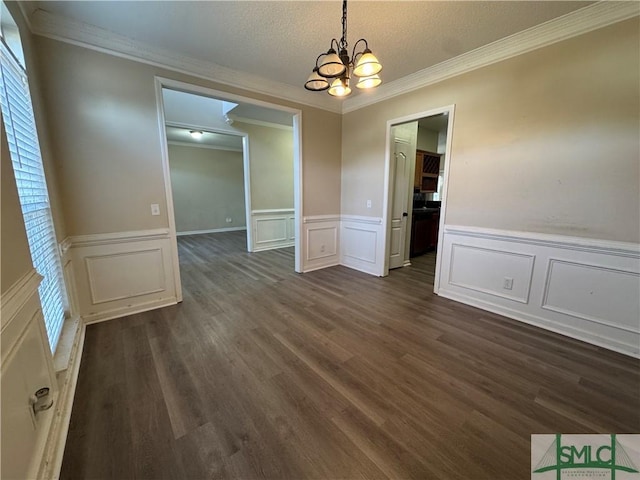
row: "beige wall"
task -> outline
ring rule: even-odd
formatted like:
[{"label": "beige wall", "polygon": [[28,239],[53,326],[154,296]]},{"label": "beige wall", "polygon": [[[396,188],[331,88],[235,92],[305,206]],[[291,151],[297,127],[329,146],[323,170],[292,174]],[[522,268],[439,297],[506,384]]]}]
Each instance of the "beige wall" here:
[{"label": "beige wall", "polygon": [[55,160],[60,183],[68,235],[75,235],[161,228],[169,226],[166,213],[163,208],[160,216],[150,216],[150,203],[166,204],[161,163],[161,143],[156,110],[154,79],[157,75],[278,104],[302,110],[302,157],[304,175],[303,200],[304,215],[338,213],[340,208],[340,160],[341,128],[339,115],[241,90],[41,37],[35,37],[41,74],[47,81],[43,83],[43,93]]},{"label": "beige wall", "polygon": [[[385,129],[387,120],[452,104],[456,105],[453,135],[446,223],[491,228],[556,234],[632,242],[640,241],[639,98],[639,28],[634,18],[416,91],[343,115],[343,148],[342,213],[382,216]],[[374,198],[374,210],[365,210],[365,198]]]},{"label": "beige wall", "polygon": [[20,206],[15,179],[13,172],[8,144],[6,138],[4,123],[0,122],[1,131],[0,172],[0,209],[0,293],[4,294],[12,285],[33,268]]},{"label": "beige wall", "polygon": [[[246,226],[244,191],[243,156],[241,152],[237,152],[176,145],[169,145],[169,158],[176,227],[177,232],[182,232]],[[232,223],[226,223],[226,218],[232,218]]]},{"label": "beige wall", "polygon": [[293,150],[293,135],[291,130],[237,122],[232,125],[237,129],[249,135],[250,172],[251,186],[251,210],[294,208]]}]

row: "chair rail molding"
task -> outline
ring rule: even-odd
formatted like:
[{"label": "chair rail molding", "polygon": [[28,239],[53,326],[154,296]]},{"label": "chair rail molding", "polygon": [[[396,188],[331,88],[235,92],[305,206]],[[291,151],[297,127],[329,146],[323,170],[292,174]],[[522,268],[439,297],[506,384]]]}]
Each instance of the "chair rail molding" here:
[{"label": "chair rail molding", "polygon": [[640,358],[640,303],[637,298],[640,287],[640,244],[576,237],[489,229],[451,225],[445,225],[442,249],[442,264],[439,295],[622,353]]}]

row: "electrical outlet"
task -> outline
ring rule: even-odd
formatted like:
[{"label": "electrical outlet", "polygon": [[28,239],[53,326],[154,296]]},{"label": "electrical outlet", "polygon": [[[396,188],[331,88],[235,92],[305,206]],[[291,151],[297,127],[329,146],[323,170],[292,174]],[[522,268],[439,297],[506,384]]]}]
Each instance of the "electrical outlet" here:
[{"label": "electrical outlet", "polygon": [[151,215],[156,216],[160,215],[160,209],[159,204],[151,204]]},{"label": "electrical outlet", "polygon": [[371,200],[367,200],[366,204],[367,208],[370,208],[368,209],[372,208],[372,202]]},{"label": "electrical outlet", "polygon": [[508,277],[504,277],[503,284],[503,288],[507,290],[512,290],[513,286],[513,278]]},{"label": "electrical outlet", "polygon": [[232,219],[231,217],[227,217],[226,219],[226,223],[232,223]]},{"label": "electrical outlet", "polygon": [[320,249],[321,253],[324,253],[325,251],[325,245],[321,245]]}]

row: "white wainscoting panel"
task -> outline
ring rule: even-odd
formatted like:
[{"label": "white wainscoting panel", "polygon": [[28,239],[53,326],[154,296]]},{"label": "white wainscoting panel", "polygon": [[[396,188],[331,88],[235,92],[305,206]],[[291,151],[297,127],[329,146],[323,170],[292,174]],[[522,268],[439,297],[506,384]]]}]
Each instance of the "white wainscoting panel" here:
[{"label": "white wainscoting panel", "polygon": [[[88,256],[84,257],[91,295],[91,301],[93,305],[157,293],[166,290],[164,268],[161,249],[156,247],[151,249]],[[130,271],[134,271],[136,275],[129,275]]]},{"label": "white wainscoting panel", "polygon": [[[525,255],[508,251],[501,251],[454,243],[452,245],[449,278],[450,284],[524,303],[528,302],[534,263],[535,255]],[[512,283],[511,289],[504,289],[504,278],[510,279]]]},{"label": "white wainscoting panel", "polygon": [[63,255],[71,258],[72,275],[66,274],[67,279],[72,276],[74,282],[78,313],[86,323],[115,318],[176,303],[177,301],[171,250],[171,240],[167,229],[127,232],[71,237],[64,243],[68,245]]},{"label": "white wainscoting panel", "polygon": [[303,272],[307,272],[336,265],[339,265],[340,234],[340,219],[339,215],[321,215],[319,216],[308,216],[303,218],[304,249],[303,266]]},{"label": "white wainscoting panel", "polygon": [[[2,325],[0,338],[1,366],[0,386],[2,407],[0,417],[2,478],[40,478],[43,469],[46,448],[58,402],[58,390],[37,289],[41,279],[34,269],[7,290],[1,300],[1,317]],[[49,396],[53,401],[52,408],[35,414],[30,406],[29,397],[42,387],[50,388]]]},{"label": "white wainscoting panel", "polygon": [[542,307],[549,310],[621,329],[633,333],[637,333],[640,316],[640,303],[639,274],[636,272],[600,266],[566,261],[552,258],[549,262]]},{"label": "white wainscoting panel", "polygon": [[344,215],[341,218],[341,248],[340,263],[345,266],[370,274],[380,276],[383,274],[384,262],[384,253],[382,250],[382,238],[384,234],[381,218],[360,216]]},{"label": "white wainscoting panel", "polygon": [[251,212],[253,233],[253,244],[250,251],[259,251],[293,246],[295,239],[295,232],[294,228],[295,218],[293,209],[271,209],[267,210],[254,210]]},{"label": "white wainscoting panel", "polygon": [[[636,244],[521,232],[515,232],[447,225],[441,250],[442,262],[439,295],[487,310],[635,357],[640,357],[640,245]],[[512,289],[505,288],[505,278],[513,280]]]}]

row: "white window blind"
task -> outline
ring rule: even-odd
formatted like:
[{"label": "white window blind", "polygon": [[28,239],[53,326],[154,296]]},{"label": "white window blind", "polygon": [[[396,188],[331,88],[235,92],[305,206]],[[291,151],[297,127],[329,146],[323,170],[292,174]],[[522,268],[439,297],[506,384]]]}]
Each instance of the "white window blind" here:
[{"label": "white window blind", "polygon": [[61,332],[65,316],[66,296],[45,177],[42,162],[26,73],[2,40],[0,44],[0,104],[23,216],[32,259],[37,272],[44,277],[39,287],[39,291],[48,338],[52,352],[54,352]]}]

